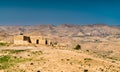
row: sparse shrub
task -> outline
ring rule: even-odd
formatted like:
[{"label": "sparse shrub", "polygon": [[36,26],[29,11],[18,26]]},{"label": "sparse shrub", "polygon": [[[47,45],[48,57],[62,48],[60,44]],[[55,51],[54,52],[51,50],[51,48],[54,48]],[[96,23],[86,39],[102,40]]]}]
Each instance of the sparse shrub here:
[{"label": "sparse shrub", "polygon": [[13,50],[8,49],[4,50],[1,51],[5,52],[8,52],[14,54],[12,53],[17,53],[15,54],[26,51],[27,50]]},{"label": "sparse shrub", "polygon": [[30,63],[30,65],[33,65],[33,63]]},{"label": "sparse shrub", "polygon": [[7,43],[2,43],[1,41],[0,46],[7,46]]},{"label": "sparse shrub", "polygon": [[22,58],[22,56],[19,57]]},{"label": "sparse shrub", "polygon": [[61,61],[64,61],[64,59],[61,59]]},{"label": "sparse shrub", "polygon": [[41,72],[39,70],[36,72]]},{"label": "sparse shrub", "polygon": [[111,51],[108,51],[108,53],[113,53],[112,49]]},{"label": "sparse shrub", "polygon": [[25,50],[11,50],[11,53],[17,53],[27,51]]},{"label": "sparse shrub", "polygon": [[68,61],[71,59],[66,59]]},{"label": "sparse shrub", "polygon": [[116,57],[106,57],[113,60],[118,60],[118,58]]},{"label": "sparse shrub", "polygon": [[30,56],[29,53],[28,56]]},{"label": "sparse shrub", "polygon": [[45,61],[44,64],[46,63]]},{"label": "sparse shrub", "polygon": [[15,59],[18,57],[14,56]]},{"label": "sparse shrub", "polygon": [[25,58],[27,59],[23,58],[14,58],[14,56],[8,55],[2,55],[4,56],[0,56],[0,69],[6,69],[10,67],[15,65],[16,64],[21,62],[30,61],[30,59]]},{"label": "sparse shrub", "polygon": [[84,72],[88,72],[88,70],[86,69],[84,69]]},{"label": "sparse shrub", "polygon": [[112,61],[112,63],[115,63],[115,61]]},{"label": "sparse shrub", "polygon": [[71,65],[74,65],[72,64],[74,63],[70,62]]},{"label": "sparse shrub", "polygon": [[0,46],[10,46],[11,44],[12,43],[0,42]]},{"label": "sparse shrub", "polygon": [[[9,67],[10,66],[9,61],[11,58],[11,56],[7,55],[3,56],[1,56],[0,59],[0,69],[5,69]],[[12,64],[11,63],[11,65],[12,65]]]},{"label": "sparse shrub", "polygon": [[81,48],[81,46],[79,44],[75,46],[77,47],[73,48],[76,50],[80,50]]},{"label": "sparse shrub", "polygon": [[57,45],[58,43],[59,42],[55,42],[54,45]]},{"label": "sparse shrub", "polygon": [[105,70],[101,68],[99,69],[103,72]]},{"label": "sparse shrub", "polygon": [[88,52],[89,52],[89,50],[85,50]]},{"label": "sparse shrub", "polygon": [[32,54],[36,55],[40,55],[44,53],[41,51],[33,51]]},{"label": "sparse shrub", "polygon": [[89,67],[92,65],[88,64]]},{"label": "sparse shrub", "polygon": [[86,58],[83,60],[93,60],[90,58]]},{"label": "sparse shrub", "polygon": [[8,55],[6,55],[1,57],[0,58],[0,63],[4,62],[8,62],[8,60],[12,57]]}]

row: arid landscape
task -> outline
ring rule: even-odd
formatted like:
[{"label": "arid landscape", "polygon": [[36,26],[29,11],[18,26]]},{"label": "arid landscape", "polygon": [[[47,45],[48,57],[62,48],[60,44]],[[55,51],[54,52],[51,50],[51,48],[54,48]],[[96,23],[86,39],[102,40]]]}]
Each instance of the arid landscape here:
[{"label": "arid landscape", "polygon": [[[53,24],[49,25],[41,25],[21,26],[0,26],[0,72],[120,72],[120,27],[114,26],[110,26],[102,24],[84,25],[76,25],[62,24],[58,26],[52,25]],[[27,45],[23,43],[22,44],[15,44],[15,40],[16,41],[14,37],[16,35],[30,36],[31,40]],[[37,44],[32,44],[32,38],[31,36],[40,36],[47,38],[47,44],[45,41],[45,46],[43,43],[39,45],[38,39],[36,43]],[[23,41],[17,41],[17,43],[20,42],[20,43]],[[44,40],[42,37],[42,42],[44,42]]]}]

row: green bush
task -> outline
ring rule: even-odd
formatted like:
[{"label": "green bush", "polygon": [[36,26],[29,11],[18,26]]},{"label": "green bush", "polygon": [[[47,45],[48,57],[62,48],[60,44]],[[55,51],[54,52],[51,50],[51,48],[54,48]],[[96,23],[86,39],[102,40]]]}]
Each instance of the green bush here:
[{"label": "green bush", "polygon": [[0,63],[7,62],[8,62],[11,57],[12,56],[6,55],[5,56],[1,56],[0,59]]},{"label": "green bush", "polygon": [[0,46],[10,46],[11,44],[12,43],[0,42]]},{"label": "green bush", "polygon": [[1,41],[0,46],[6,46],[8,44],[6,43],[2,43]]},{"label": "green bush", "polygon": [[73,48],[76,50],[80,50],[81,48],[81,46],[79,44],[75,46],[77,47]]},{"label": "green bush", "polygon": [[14,64],[10,63],[9,62],[11,58],[11,56],[9,55],[4,55],[6,56],[1,56],[0,59],[0,69],[4,69],[8,68],[8,67],[13,65]]}]

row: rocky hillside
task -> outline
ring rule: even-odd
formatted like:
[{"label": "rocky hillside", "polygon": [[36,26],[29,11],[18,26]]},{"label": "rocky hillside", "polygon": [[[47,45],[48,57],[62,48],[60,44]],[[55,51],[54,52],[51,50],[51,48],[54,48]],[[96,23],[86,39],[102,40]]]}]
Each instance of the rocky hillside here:
[{"label": "rocky hillside", "polygon": [[107,38],[105,37],[114,38],[120,38],[120,27],[110,26],[105,25],[101,24],[85,25],[74,25],[62,24],[58,26],[52,25],[42,25],[26,26],[0,26],[0,40],[9,40],[12,35],[20,34],[20,33],[32,35],[38,35],[49,36],[51,38],[57,37],[56,38],[60,37],[64,38],[62,37],[71,38],[81,37],[83,38],[88,37],[92,37]]}]

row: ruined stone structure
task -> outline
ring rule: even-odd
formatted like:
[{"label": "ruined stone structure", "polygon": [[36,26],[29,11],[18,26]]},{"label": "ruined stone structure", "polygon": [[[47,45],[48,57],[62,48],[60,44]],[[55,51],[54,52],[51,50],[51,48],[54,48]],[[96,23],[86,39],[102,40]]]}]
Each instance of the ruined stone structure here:
[{"label": "ruined stone structure", "polygon": [[33,36],[19,35],[15,35],[14,38],[14,44],[17,45],[25,45],[32,44],[45,45],[49,45],[50,43],[47,38],[45,38],[41,36]]}]

